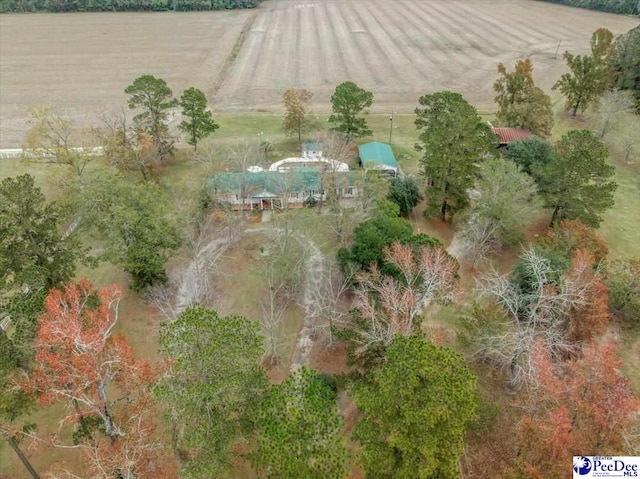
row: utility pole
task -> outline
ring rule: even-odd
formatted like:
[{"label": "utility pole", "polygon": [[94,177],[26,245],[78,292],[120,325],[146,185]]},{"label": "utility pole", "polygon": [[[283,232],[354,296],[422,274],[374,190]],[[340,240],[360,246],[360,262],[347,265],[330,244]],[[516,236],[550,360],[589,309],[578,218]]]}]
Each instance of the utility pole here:
[{"label": "utility pole", "polygon": [[393,143],[392,142],[393,124],[393,110],[389,118],[390,124],[389,140],[389,144]]},{"label": "utility pole", "polygon": [[558,52],[561,44],[561,40],[559,40],[556,51],[554,55],[554,59],[558,58],[557,57]]}]

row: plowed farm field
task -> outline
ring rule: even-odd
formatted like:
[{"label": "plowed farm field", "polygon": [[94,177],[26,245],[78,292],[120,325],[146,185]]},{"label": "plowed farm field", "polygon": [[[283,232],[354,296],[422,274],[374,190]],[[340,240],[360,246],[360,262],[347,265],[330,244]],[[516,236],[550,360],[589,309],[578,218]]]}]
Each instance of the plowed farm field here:
[{"label": "plowed farm field", "polygon": [[547,91],[564,70],[562,51],[587,52],[591,33],[600,26],[621,34],[638,24],[638,19],[527,0],[269,0],[255,10],[189,13],[120,13],[0,15],[0,147],[18,147],[26,129],[26,109],[33,103],[52,103],[72,113],[87,124],[106,111],[126,106],[123,90],[136,77],[147,72],[165,78],[176,93],[191,85],[204,89],[214,110],[238,111],[257,110],[280,111],[282,90],[291,87],[303,87],[313,91],[316,112],[328,111],[331,92],[341,81],[352,80],[375,93],[374,111],[411,112],[420,95],[444,89],[459,91],[481,109],[492,109],[492,86],[498,61],[511,66],[517,58],[532,58],[538,83]]}]

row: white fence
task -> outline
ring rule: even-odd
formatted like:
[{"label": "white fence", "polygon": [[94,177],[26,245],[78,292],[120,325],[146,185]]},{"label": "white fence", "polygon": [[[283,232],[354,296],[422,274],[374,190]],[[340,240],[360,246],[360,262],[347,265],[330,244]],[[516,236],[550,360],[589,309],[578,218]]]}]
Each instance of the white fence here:
[{"label": "white fence", "polygon": [[[23,155],[23,149],[17,148],[19,149],[0,149],[0,159],[20,159]],[[72,151],[77,151],[81,152],[84,151],[87,156],[101,156],[103,153],[103,147],[79,148],[71,148]],[[54,156],[45,152],[39,153],[29,153],[24,156],[35,158],[42,158]]]}]

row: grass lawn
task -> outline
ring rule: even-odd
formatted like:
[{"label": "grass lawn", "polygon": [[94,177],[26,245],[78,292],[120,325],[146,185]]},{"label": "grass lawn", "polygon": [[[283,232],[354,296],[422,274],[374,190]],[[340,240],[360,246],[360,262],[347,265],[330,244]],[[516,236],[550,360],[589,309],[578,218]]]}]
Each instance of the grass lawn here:
[{"label": "grass lawn", "polygon": [[11,177],[15,177],[26,174],[33,176],[35,185],[41,189],[47,198],[52,199],[56,198],[58,192],[55,186],[58,182],[56,180],[60,168],[55,165],[51,165],[36,163],[32,163],[18,159],[0,159],[0,180]]},{"label": "grass lawn", "polygon": [[616,205],[604,215],[604,220],[600,228],[600,232],[606,241],[610,249],[610,257],[640,258],[640,168],[636,167],[617,165],[617,170],[614,180],[619,184],[615,196]]},{"label": "grass lawn", "polygon": [[618,184],[618,188],[615,194],[616,205],[604,214],[604,220],[600,229],[603,236],[609,245],[612,257],[640,258],[640,204],[640,140],[636,139],[635,145],[626,163],[622,146],[626,128],[640,132],[640,117],[632,114],[625,114],[615,123],[604,139],[611,155],[611,161],[617,169],[614,179]]},{"label": "grass lawn", "polygon": [[[256,264],[262,247],[269,248],[270,241],[261,234],[250,234],[244,238],[234,247],[227,251],[222,259],[215,265],[216,275],[215,285],[219,298],[220,308],[223,314],[241,315],[253,320],[259,321],[262,314],[262,306],[261,302],[264,294],[264,285],[259,268]],[[278,345],[278,354],[281,359],[281,369],[288,370],[291,356],[296,343],[298,333],[302,327],[303,311],[291,300],[284,311],[282,319],[277,327]]]},{"label": "grass lawn", "polygon": [[[55,465],[66,464],[70,470],[78,471],[82,458],[82,453],[78,450],[70,449],[50,448],[46,444],[33,441],[29,439],[25,439],[18,445],[39,474],[44,478],[43,472]],[[38,408],[26,417],[20,419],[20,424],[32,423],[36,425],[35,434],[42,438],[46,439],[55,433],[63,441],[71,443],[71,428],[59,428],[59,420],[67,414],[65,407],[62,403],[57,403],[45,409]],[[0,443],[0,477],[10,479],[33,479],[27,471],[14,452],[3,439]]]}]

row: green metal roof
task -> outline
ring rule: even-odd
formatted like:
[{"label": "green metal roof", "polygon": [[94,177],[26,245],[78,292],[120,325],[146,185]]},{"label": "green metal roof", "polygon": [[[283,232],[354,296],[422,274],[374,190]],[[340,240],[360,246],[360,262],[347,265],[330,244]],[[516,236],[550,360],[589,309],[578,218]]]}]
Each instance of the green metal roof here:
[{"label": "green metal roof", "polygon": [[[211,177],[208,182],[208,190],[212,193],[236,193],[243,190],[250,191],[252,196],[260,196],[263,192],[278,196],[284,191],[299,192],[323,189],[321,171],[317,168],[299,168],[289,172],[275,172],[265,171],[261,172],[225,173]],[[356,186],[358,179],[356,172],[335,172],[336,187]]]},{"label": "green metal roof", "polygon": [[362,164],[373,163],[390,168],[398,169],[398,164],[391,148],[389,144],[377,142],[364,143],[366,144],[359,145],[359,154]]}]

